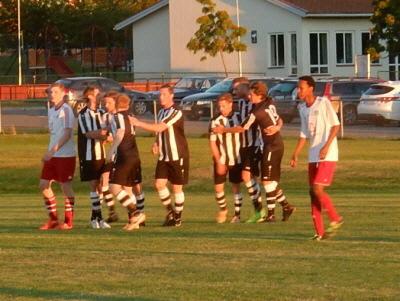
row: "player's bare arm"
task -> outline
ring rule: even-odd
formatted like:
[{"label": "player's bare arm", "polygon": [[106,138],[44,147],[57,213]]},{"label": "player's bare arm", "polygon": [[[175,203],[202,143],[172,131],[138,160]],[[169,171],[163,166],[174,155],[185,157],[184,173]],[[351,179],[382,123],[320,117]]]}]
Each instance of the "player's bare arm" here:
[{"label": "player's bare arm", "polygon": [[106,158],[106,162],[111,162],[114,156],[117,152],[118,147],[123,139],[124,135],[124,129],[118,129],[113,140],[111,147],[108,152]]},{"label": "player's bare arm", "polygon": [[216,134],[231,133],[241,133],[245,131],[245,130],[242,126],[238,126],[229,128],[227,128],[221,125],[218,125],[212,129],[212,132]]},{"label": "player's bare arm", "polygon": [[297,144],[291,158],[290,165],[291,167],[295,168],[297,165],[298,160],[298,156],[303,148],[306,142],[306,139],[302,137],[301,136],[298,140]]},{"label": "player's bare arm", "polygon": [[320,152],[319,156],[321,160],[324,160],[329,150],[329,148],[332,142],[337,135],[338,132],[340,128],[340,125],[336,125],[331,127],[330,133],[326,143],[325,144],[321,149]]},{"label": "player's bare arm", "polygon": [[270,126],[267,128],[266,128],[263,130],[264,132],[267,136],[271,136],[275,134],[280,131],[283,126],[283,121],[280,117],[276,125]]},{"label": "player's bare arm", "polygon": [[134,117],[130,116],[129,115],[129,119],[132,126],[138,127],[143,129],[147,131],[159,133],[160,132],[162,132],[168,129],[168,126],[164,123],[163,122],[159,123],[149,123],[141,121]]},{"label": "player's bare arm", "polygon": [[44,155],[42,159],[42,161],[49,161],[58,150],[66,143],[67,143],[72,136],[73,132],[73,129],[71,128],[66,128],[63,130],[64,132],[57,144],[52,147],[52,149],[48,150]]}]

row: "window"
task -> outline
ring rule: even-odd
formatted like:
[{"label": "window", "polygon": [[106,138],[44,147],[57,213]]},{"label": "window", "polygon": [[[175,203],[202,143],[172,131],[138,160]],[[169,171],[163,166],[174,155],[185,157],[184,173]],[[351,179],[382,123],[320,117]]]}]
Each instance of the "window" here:
[{"label": "window", "polygon": [[353,37],[352,39],[353,34],[349,32],[345,32],[341,33],[336,33],[336,60],[337,64],[352,64],[353,62]]},{"label": "window", "polygon": [[284,35],[282,34],[271,34],[270,37],[270,66],[273,67],[283,67],[285,64],[284,55],[285,57],[284,42]]},{"label": "window", "polygon": [[[362,55],[366,55],[368,54],[367,50],[368,50],[371,39],[371,35],[370,32],[362,32],[361,35]],[[372,61],[372,64],[380,64],[379,59]]]},{"label": "window", "polygon": [[310,33],[309,38],[310,36],[310,73],[315,74],[324,74],[328,73],[328,58],[327,37],[327,33]]},{"label": "window", "polygon": [[389,54],[389,80],[400,80],[400,55],[397,55]]},{"label": "window", "polygon": [[296,33],[292,33],[290,34],[291,48],[291,73],[292,75],[296,75],[297,73],[297,37]]}]

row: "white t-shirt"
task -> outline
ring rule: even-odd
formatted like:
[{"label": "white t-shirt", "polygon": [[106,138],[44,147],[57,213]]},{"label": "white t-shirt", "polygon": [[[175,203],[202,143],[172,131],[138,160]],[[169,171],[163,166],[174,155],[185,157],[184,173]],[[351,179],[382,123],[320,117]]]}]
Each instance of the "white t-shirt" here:
[{"label": "white t-shirt", "polygon": [[307,107],[305,103],[301,103],[298,108],[299,108],[301,123],[301,128],[300,137],[305,138],[310,140],[309,161],[311,163],[323,161],[338,161],[338,146],[336,136],[330,146],[327,154],[324,160],[319,160],[319,153],[321,149],[327,141],[332,127],[340,124],[338,117],[329,100],[325,97],[317,97],[312,106]]},{"label": "white t-shirt", "polygon": [[[67,104],[64,103],[57,111],[54,106],[48,110],[48,119],[50,135],[50,140],[48,150],[50,150],[57,144],[64,133],[64,129],[68,128],[73,129],[74,123],[74,116],[72,108]],[[52,157],[72,157],[76,156],[74,138],[72,134],[70,138]]]}]

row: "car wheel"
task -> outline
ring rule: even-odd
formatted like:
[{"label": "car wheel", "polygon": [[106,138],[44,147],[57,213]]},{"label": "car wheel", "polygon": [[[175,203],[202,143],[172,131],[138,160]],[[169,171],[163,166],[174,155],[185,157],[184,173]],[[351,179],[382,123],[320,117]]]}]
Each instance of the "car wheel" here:
[{"label": "car wheel", "polygon": [[147,111],[147,105],[145,101],[134,101],[133,106],[133,111],[135,115],[142,115],[146,113]]},{"label": "car wheel", "polygon": [[346,105],[348,106],[344,106],[343,111],[343,120],[344,124],[348,125],[352,125],[356,123],[357,121],[357,109],[356,107],[351,105]]}]

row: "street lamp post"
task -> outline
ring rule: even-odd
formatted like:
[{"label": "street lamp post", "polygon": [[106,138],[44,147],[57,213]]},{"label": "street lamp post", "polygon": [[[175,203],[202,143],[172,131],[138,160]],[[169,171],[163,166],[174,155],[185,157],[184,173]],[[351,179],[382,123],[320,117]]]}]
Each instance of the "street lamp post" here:
[{"label": "street lamp post", "polygon": [[[242,68],[242,52],[240,51],[238,51],[239,70],[239,76],[242,76],[243,71]],[[236,0],[236,11],[237,25],[240,26],[240,13],[239,4],[239,0]],[[238,38],[239,43],[241,40],[240,35]]]},{"label": "street lamp post", "polygon": [[21,48],[21,15],[20,10],[21,12],[20,4],[20,0],[17,1],[18,27],[18,85],[22,85],[22,67]]}]

